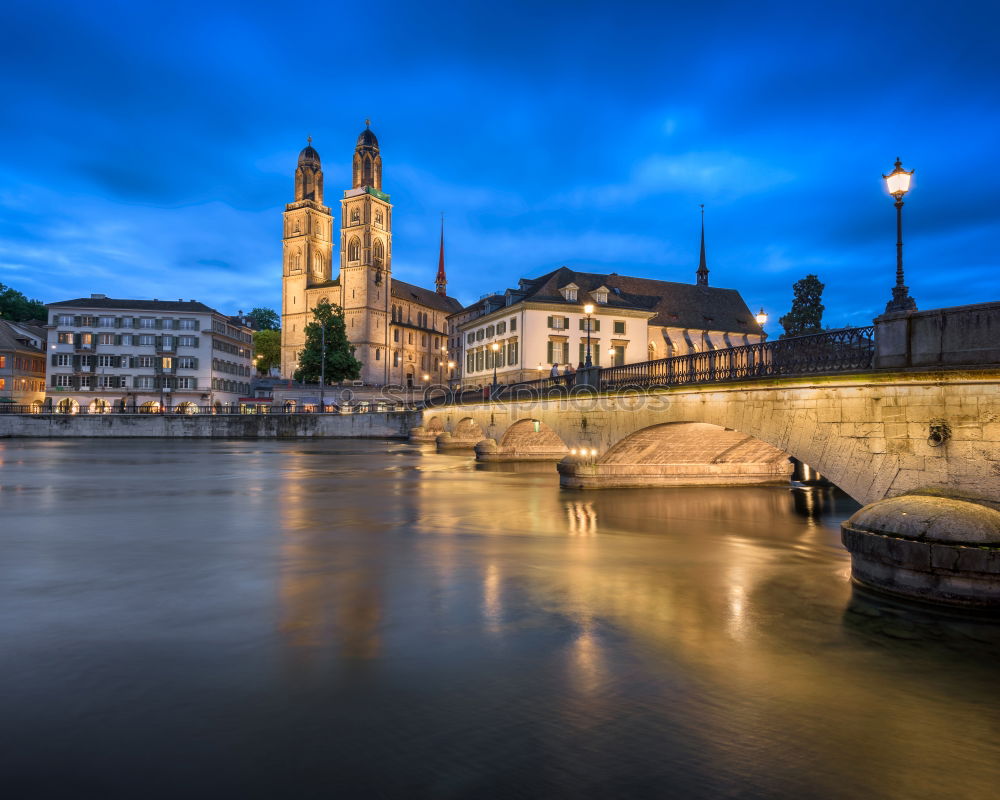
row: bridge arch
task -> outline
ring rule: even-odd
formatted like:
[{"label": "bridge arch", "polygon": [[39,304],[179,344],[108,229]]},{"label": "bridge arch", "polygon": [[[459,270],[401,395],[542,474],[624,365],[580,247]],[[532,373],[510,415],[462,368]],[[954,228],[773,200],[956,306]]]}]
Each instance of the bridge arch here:
[{"label": "bridge arch", "polygon": [[600,488],[642,486],[777,484],[788,483],[793,467],[786,453],[752,436],[713,424],[701,422],[667,422],[653,424],[628,434],[598,456],[582,456],[560,465],[563,485],[572,488]]},{"label": "bridge arch", "polygon": [[539,418],[522,418],[507,427],[498,440],[487,439],[476,445],[477,458],[481,461],[559,461],[569,453],[570,449],[557,432]]}]

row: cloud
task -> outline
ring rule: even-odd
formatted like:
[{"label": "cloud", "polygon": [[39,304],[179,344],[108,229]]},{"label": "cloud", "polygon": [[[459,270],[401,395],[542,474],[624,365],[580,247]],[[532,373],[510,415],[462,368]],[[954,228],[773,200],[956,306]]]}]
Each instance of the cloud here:
[{"label": "cloud", "polygon": [[762,193],[795,180],[795,176],[788,170],[751,158],[722,151],[718,152],[692,152],[676,155],[655,154],[644,159],[634,167],[628,182],[598,186],[584,186],[554,196],[550,202],[553,207],[566,206],[573,208],[593,205],[604,207],[635,204],[651,197],[669,194],[681,194],[701,197],[707,200],[733,202],[749,195]]}]

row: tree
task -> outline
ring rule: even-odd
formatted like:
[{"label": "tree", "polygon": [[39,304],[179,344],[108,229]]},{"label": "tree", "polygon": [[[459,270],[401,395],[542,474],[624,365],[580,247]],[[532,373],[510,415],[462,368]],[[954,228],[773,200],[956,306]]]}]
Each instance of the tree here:
[{"label": "tree", "polygon": [[280,319],[278,315],[274,310],[269,308],[258,307],[251,310],[247,316],[255,330],[259,331],[280,329]]},{"label": "tree", "polygon": [[321,303],[313,310],[314,320],[305,326],[305,346],[299,357],[299,366],[294,375],[294,380],[311,383],[319,381],[321,374],[323,331],[325,325],[325,344],[326,348],[325,371],[325,379],[328,384],[347,379],[357,379],[360,374],[361,364],[354,356],[354,348],[347,339],[343,310],[338,306],[327,303]]},{"label": "tree", "polygon": [[22,293],[12,288],[0,283],[0,318],[9,320],[22,322],[32,320],[46,321],[48,317],[48,312],[44,304],[36,300],[30,300]]},{"label": "tree", "polygon": [[271,368],[280,365],[280,355],[281,333],[277,330],[265,330],[256,330],[253,335],[255,355],[255,362],[259,373],[265,375],[269,374]]},{"label": "tree", "polygon": [[825,287],[816,275],[809,275],[793,284],[794,297],[789,313],[781,317],[779,321],[786,331],[779,338],[785,338],[822,332],[823,328],[821,324],[824,307],[821,301],[822,293]]}]

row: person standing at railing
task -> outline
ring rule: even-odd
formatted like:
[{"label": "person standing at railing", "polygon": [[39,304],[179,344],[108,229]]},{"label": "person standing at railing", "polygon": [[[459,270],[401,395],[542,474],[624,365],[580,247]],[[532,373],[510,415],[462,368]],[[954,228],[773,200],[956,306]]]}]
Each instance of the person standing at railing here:
[{"label": "person standing at railing", "polygon": [[553,363],[551,369],[550,374],[550,378],[557,378],[559,375],[559,368],[558,364]]}]

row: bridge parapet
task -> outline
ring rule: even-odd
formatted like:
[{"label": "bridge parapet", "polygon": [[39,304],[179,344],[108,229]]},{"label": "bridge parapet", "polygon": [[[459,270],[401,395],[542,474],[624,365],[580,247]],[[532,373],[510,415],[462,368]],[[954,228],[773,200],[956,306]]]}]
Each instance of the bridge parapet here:
[{"label": "bridge parapet", "polygon": [[875,364],[876,368],[896,368],[956,367],[1000,364],[1000,302],[987,303],[925,311],[905,312],[884,315],[875,320],[875,338],[877,345]]}]

